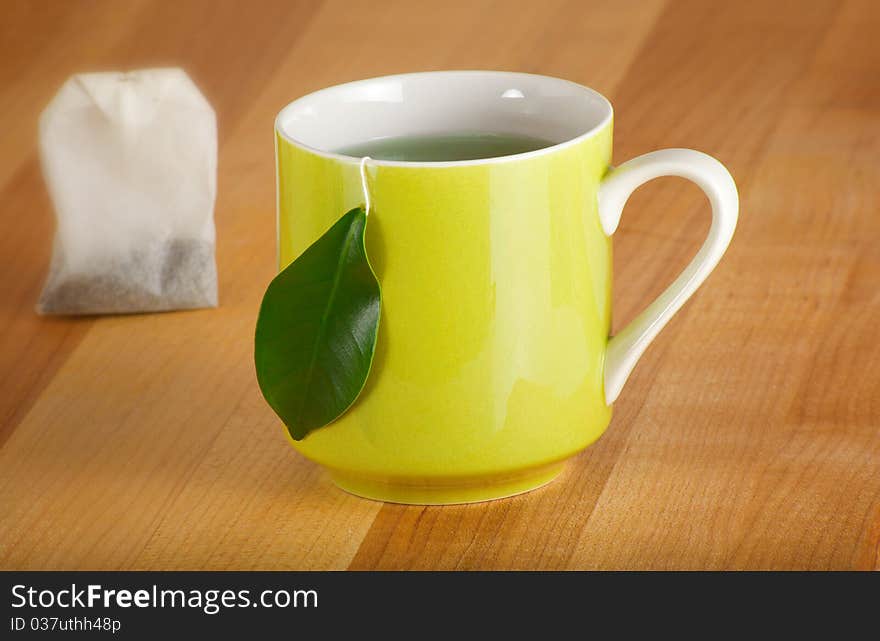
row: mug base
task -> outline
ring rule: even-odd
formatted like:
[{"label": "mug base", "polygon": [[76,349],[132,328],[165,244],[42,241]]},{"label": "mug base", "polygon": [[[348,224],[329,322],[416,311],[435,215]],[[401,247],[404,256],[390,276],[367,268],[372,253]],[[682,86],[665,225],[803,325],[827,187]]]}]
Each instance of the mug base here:
[{"label": "mug base", "polygon": [[335,470],[330,471],[331,478],[336,486],[347,492],[360,497],[383,502],[419,505],[445,505],[481,502],[510,497],[539,488],[553,481],[563,469],[566,462],[562,461],[517,473],[464,479],[422,479],[415,481],[381,479]]}]

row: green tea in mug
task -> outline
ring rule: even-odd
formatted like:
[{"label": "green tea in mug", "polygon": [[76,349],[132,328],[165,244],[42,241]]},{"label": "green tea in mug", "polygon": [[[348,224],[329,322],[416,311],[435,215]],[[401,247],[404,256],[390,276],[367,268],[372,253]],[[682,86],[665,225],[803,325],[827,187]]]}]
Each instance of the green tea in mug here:
[{"label": "green tea in mug", "polygon": [[356,157],[368,157],[378,160],[421,162],[463,161],[500,157],[530,152],[552,146],[556,142],[517,134],[477,132],[460,132],[439,134],[417,134],[405,136],[382,137],[336,149],[336,153]]}]

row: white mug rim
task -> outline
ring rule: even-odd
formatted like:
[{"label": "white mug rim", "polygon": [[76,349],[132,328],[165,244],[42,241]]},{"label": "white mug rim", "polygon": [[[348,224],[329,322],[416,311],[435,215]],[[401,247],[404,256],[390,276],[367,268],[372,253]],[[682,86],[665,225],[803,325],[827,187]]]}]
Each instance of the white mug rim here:
[{"label": "white mug rim", "polygon": [[406,161],[370,159],[368,164],[375,166],[430,168],[472,166],[524,160],[550,154],[578,144],[594,136],[606,128],[613,119],[613,108],[609,100],[599,92],[587,86],[568,80],[551,76],[521,72],[481,70],[446,70],[440,71],[414,72],[373,77],[330,86],[302,96],[290,102],[278,112],[274,125],[276,134],[291,144],[312,154],[346,164],[360,164],[361,158],[325,150],[306,143],[291,135],[284,126],[286,115],[306,102],[329,97],[345,90],[394,79],[406,79],[427,78],[440,80],[458,75],[480,75],[503,76],[510,79],[521,78],[564,84],[577,91],[582,92],[602,103],[605,113],[599,121],[584,131],[563,141],[536,150],[523,153],[470,160],[448,161]]}]

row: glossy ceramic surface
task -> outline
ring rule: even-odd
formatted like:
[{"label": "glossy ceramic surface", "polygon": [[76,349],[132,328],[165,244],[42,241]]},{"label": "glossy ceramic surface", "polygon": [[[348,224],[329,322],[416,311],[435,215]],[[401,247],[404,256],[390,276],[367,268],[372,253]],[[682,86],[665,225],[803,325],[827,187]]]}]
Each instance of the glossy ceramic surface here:
[{"label": "glossy ceramic surface", "polygon": [[[374,365],[362,395],[343,417],[292,445],[304,455],[328,468],[339,487],[370,498],[411,503],[454,503],[502,497],[535,488],[554,478],[564,461],[599,437],[610,421],[605,364],[611,317],[611,240],[604,227],[615,223],[630,191],[653,175],[633,174],[634,180],[619,178],[606,193],[609,204],[600,212],[600,188],[611,163],[612,126],[610,104],[592,90],[561,80],[530,75],[489,72],[437,72],[384,78],[331,88],[296,101],[282,111],[276,124],[279,268],[288,265],[346,211],[366,201],[357,159],[333,154],[334,147],[379,135],[405,135],[407,131],[508,131],[560,141],[559,145],[527,154],[487,160],[441,163],[372,162],[366,165],[371,204],[366,241],[369,258],[383,289],[382,314]],[[614,396],[651,337],[619,348]],[[637,337],[658,331],[676,309],[665,303],[629,332]],[[688,278],[683,286],[696,288],[701,279]],[[715,264],[704,258],[700,267],[707,273]],[[677,306],[691,294],[672,296]]]}]

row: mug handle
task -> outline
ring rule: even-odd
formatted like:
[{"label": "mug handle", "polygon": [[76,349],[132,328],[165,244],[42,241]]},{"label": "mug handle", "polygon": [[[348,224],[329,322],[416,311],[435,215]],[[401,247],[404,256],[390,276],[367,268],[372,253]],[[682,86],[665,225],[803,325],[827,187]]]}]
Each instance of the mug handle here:
[{"label": "mug handle", "polygon": [[668,149],[648,153],[628,161],[612,170],[604,177],[598,192],[598,207],[601,224],[606,235],[611,236],[617,228],[624,206],[632,192],[647,181],[661,176],[679,176],[693,181],[704,191],[710,202],[712,211],[712,223],[707,237],[699,251],[688,265],[666,290],[622,330],[610,339],[606,349],[604,377],[605,402],[609,405],[615,401],[636,363],[653,339],[702,283],[717,264],[730,242],[738,218],[738,197],[735,184],[729,172],[720,162],[706,154],[691,149]]}]

